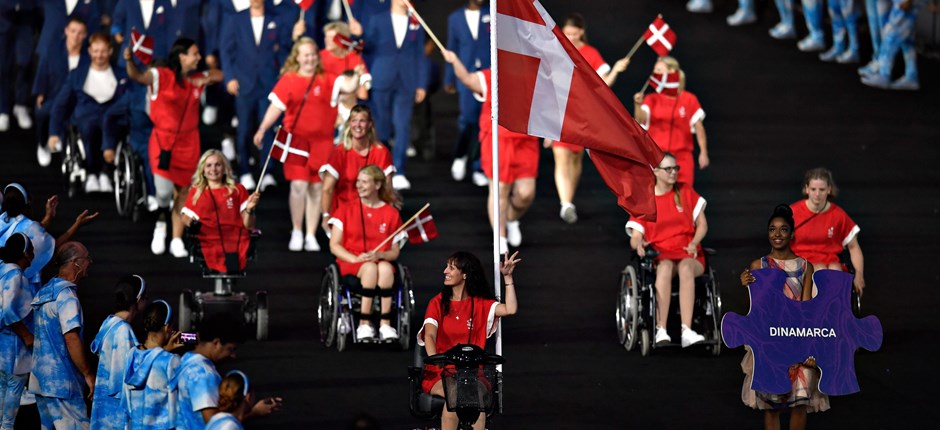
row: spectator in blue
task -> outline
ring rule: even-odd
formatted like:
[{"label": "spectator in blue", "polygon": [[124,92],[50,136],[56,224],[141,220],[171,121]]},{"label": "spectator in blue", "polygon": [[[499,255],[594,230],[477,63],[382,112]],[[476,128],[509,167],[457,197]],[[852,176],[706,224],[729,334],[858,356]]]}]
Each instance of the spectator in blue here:
[{"label": "spectator in blue", "polygon": [[34,292],[24,274],[25,269],[29,267],[35,256],[31,241],[24,233],[16,233],[9,238],[0,250],[0,288],[2,292],[0,299],[0,352],[0,417],[0,429],[13,429],[21,398],[24,392],[32,361],[30,353],[34,342],[31,311],[31,304]]},{"label": "spectator in blue", "polygon": [[392,152],[396,173],[391,183],[396,190],[407,190],[412,186],[406,176],[407,150],[411,141],[411,118],[414,104],[422,102],[426,96],[428,77],[427,59],[424,54],[425,34],[419,24],[410,16],[404,0],[392,0],[390,12],[377,13],[368,20],[369,24],[364,30],[350,24],[351,33],[358,36],[363,35],[365,40],[364,55],[369,70],[373,77],[371,99],[373,103],[377,130],[379,139],[388,146],[393,136],[395,141]]},{"label": "spectator in blue", "polygon": [[[350,3],[350,8],[353,16],[349,20],[350,31],[354,34],[359,35],[368,27],[372,17],[382,13],[386,13],[390,11],[391,5],[394,0],[360,0]],[[364,51],[363,58],[367,63],[371,63],[371,54]]]},{"label": "spectator in blue", "polygon": [[[449,15],[447,45],[448,49],[454,52],[471,73],[490,68],[490,17],[487,2],[483,0],[470,0],[466,6],[458,9]],[[457,92],[459,104],[459,113],[457,121],[457,140],[454,147],[451,173],[454,180],[462,181],[466,175],[468,162],[472,165],[479,163],[479,118],[482,104],[466,86],[456,79],[452,65],[448,63],[445,66],[444,91],[451,94]],[[477,167],[474,171],[476,176],[482,174]]]},{"label": "spectator in blue", "polygon": [[87,35],[87,24],[79,18],[74,17],[69,19],[64,29],[65,39],[58,42],[54,52],[46,55],[39,61],[32,89],[32,93],[36,100],[34,109],[38,147],[37,152],[37,158],[40,165],[44,167],[49,165],[51,161],[51,153],[47,146],[49,125],[49,119],[54,101],[65,82],[70,71],[76,69],[82,61],[89,61],[87,52],[83,49]]},{"label": "spectator in blue", "polygon": [[25,187],[18,183],[11,183],[4,188],[3,197],[3,211],[0,215],[0,243],[4,243],[9,240],[11,236],[17,233],[24,233],[32,243],[34,255],[30,265],[24,270],[24,274],[29,282],[32,291],[38,290],[41,285],[40,275],[42,270],[51,259],[55,250],[56,240],[46,231],[44,226],[51,222],[52,215],[47,209],[47,215],[41,223],[31,219],[31,206],[29,196]]},{"label": "spectator in blue", "polygon": [[835,61],[841,64],[855,63],[859,62],[859,49],[857,25],[859,14],[854,0],[828,0],[828,10],[832,27],[833,44],[830,49],[819,55],[820,60],[829,62]]},{"label": "spectator in blue", "polygon": [[[917,14],[926,2],[922,0],[894,0],[886,22],[881,30],[881,45],[878,50],[877,70],[861,75],[861,82],[866,85],[877,88],[899,90],[919,90],[919,80],[917,68],[917,53],[914,41],[916,29]],[[902,53],[905,66],[905,73],[901,78],[893,82],[891,80],[894,58],[898,51]]]},{"label": "spectator in blue", "polygon": [[145,280],[137,274],[120,279],[114,291],[115,296],[115,313],[106,317],[97,335],[91,344],[91,352],[98,356],[98,363],[95,388],[91,412],[91,427],[97,429],[123,429],[127,425],[128,417],[122,405],[124,380],[124,371],[128,356],[139,343],[130,324],[142,310],[147,301]]},{"label": "spectator in blue", "polygon": [[[251,191],[257,186],[251,171],[249,160],[253,137],[270,103],[267,98],[277,80],[279,72],[290,50],[292,28],[282,23],[272,8],[265,8],[265,0],[251,0],[249,9],[238,13],[225,20],[219,47],[227,92],[235,97],[236,115],[238,119],[236,146],[238,160],[236,173],[241,184]],[[263,140],[264,144],[256,168],[260,170],[273,140],[273,133],[269,130]],[[261,190],[276,184],[273,176],[269,173],[259,180]]]},{"label": "spectator in blue", "polygon": [[251,413],[254,394],[247,375],[237,369],[228,372],[219,385],[219,413],[215,414],[207,423],[206,430],[243,430],[242,424]]},{"label": "spectator in blue", "polygon": [[32,61],[35,25],[38,11],[33,0],[0,0],[0,76],[4,77],[0,82],[0,132],[6,132],[9,128],[11,105],[11,94],[13,103],[12,112],[20,128],[24,130],[31,128],[32,123],[27,106],[29,97],[28,75]]},{"label": "spectator in blue", "polygon": [[[174,11],[174,6],[170,0],[118,0],[112,14],[112,23],[110,31],[116,42],[120,44],[120,53],[126,48],[130,42],[132,30],[153,40],[153,59],[165,59],[176,37],[171,32],[172,27],[182,24],[173,20],[177,17]],[[119,56],[117,65],[123,68],[125,66],[123,57]],[[143,67],[138,64],[139,68]]]},{"label": "spectator in blue", "polygon": [[87,24],[89,32],[99,31],[101,19],[100,9],[97,1],[87,0],[41,0],[43,20],[42,28],[35,51],[41,61],[46,54],[59,52],[55,48],[63,37],[62,32],[70,18],[79,18]]},{"label": "spectator in blue", "polygon": [[69,74],[65,84],[56,97],[50,114],[48,147],[58,149],[62,136],[66,135],[63,126],[69,123],[77,127],[85,149],[86,175],[85,193],[103,192],[108,193],[113,192],[110,175],[115,156],[113,147],[104,147],[102,141],[102,117],[121,95],[128,81],[125,71],[121,68],[114,68],[110,63],[113,51],[109,37],[103,33],[95,33],[89,39],[88,58]]},{"label": "spectator in blue", "polygon": [[132,350],[128,357],[125,369],[122,373],[124,385],[123,404],[125,411],[129,418],[128,430],[166,430],[175,428],[175,416],[177,408],[177,391],[170,388],[170,381],[177,376],[181,357],[169,351],[182,347],[179,333],[172,330],[172,309],[166,301],[156,299],[143,312],[143,328],[146,335],[145,342]]},{"label": "spectator in blue", "polygon": [[62,430],[90,428],[83,394],[87,386],[89,399],[94,391],[95,375],[90,368],[82,342],[83,326],[83,316],[77,293],[78,283],[87,276],[92,260],[86,248],[78,242],[67,242],[58,249],[53,264],[57,269],[57,275],[40,289],[32,302],[35,324],[33,358],[33,365],[29,382],[29,391],[35,395],[43,428]]}]

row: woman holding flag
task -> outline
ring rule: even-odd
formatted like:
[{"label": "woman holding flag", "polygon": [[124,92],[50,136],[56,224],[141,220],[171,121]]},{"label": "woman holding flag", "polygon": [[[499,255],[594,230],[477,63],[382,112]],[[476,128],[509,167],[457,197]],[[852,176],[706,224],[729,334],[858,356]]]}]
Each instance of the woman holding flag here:
[{"label": "woman holding flag", "polygon": [[[363,290],[375,290],[378,286],[381,299],[381,311],[379,333],[381,339],[398,339],[398,333],[391,325],[392,288],[394,284],[395,269],[391,263],[399,257],[399,240],[408,233],[401,232],[390,240],[385,240],[403,225],[399,212],[392,204],[395,200],[394,194],[386,185],[386,175],[377,165],[369,165],[361,168],[355,183],[359,198],[357,203],[346,204],[340,207],[329,221],[332,228],[330,250],[336,256],[341,276],[354,275],[359,278]],[[360,324],[355,333],[358,339],[376,337],[371,323],[373,298],[365,292],[361,299]]]},{"label": "woman holding flag", "polygon": [[[321,208],[320,201],[322,186],[318,171],[328,161],[333,145],[333,132],[337,114],[335,98],[345,78],[324,72],[320,62],[319,50],[314,40],[303,36],[294,45],[281,71],[281,77],[268,97],[270,104],[253,139],[255,145],[260,149],[264,135],[284,113],[284,125],[274,139],[279,142],[299,151],[306,151],[309,155],[304,164],[300,165],[285,159],[284,176],[290,183],[289,205],[292,227],[291,235],[288,247],[290,251],[319,251],[320,247],[315,237]],[[301,231],[306,220],[306,235]]]},{"label": "woman holding flag", "polygon": [[176,209],[184,206],[183,197],[199,162],[200,144],[198,125],[200,98],[205,87],[222,80],[222,72],[218,70],[199,72],[195,71],[202,57],[195,41],[182,37],[173,44],[165,67],[152,67],[145,71],[139,70],[132,59],[131,49],[126,47],[123,53],[129,78],[143,85],[150,86],[150,114],[154,127],[150,137],[148,154],[153,171],[158,205],[162,212],[155,226],[151,249],[156,255],[165,252],[166,224],[168,214],[172,222],[172,240],[170,244],[170,252],[174,257],[181,258],[189,256],[182,241],[183,225],[179,211],[170,211],[171,201]]}]

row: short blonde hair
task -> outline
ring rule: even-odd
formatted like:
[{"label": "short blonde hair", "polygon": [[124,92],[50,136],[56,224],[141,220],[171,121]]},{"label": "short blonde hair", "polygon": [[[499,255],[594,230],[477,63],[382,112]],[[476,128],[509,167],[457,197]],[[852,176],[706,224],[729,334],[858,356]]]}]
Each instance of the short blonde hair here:
[{"label": "short blonde hair", "polygon": [[351,37],[351,32],[350,32],[348,24],[342,21],[333,21],[326,24],[323,28],[324,33],[331,31],[335,31],[339,34],[341,34],[346,37]]}]

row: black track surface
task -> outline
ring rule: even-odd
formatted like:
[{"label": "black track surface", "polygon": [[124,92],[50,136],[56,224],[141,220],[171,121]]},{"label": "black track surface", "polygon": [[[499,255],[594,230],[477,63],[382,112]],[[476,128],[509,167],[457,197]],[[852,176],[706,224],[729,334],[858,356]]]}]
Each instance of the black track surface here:
[{"label": "black track surface", "polygon": [[[814,428],[916,428],[939,418],[930,396],[940,381],[935,370],[938,340],[940,207],[938,65],[927,61],[920,63],[924,90],[917,93],[882,92],[859,85],[854,67],[825,64],[795,48],[795,42],[774,41],[765,33],[777,20],[769,1],[761,3],[759,24],[731,29],[723,21],[737,2],[716,0],[717,13],[701,16],[684,11],[684,1],[546,1],[542,3],[558,22],[569,12],[581,11],[589,24],[590,40],[610,62],[624,54],[658,12],[678,31],[677,56],[688,75],[688,89],[696,93],[704,106],[713,166],[697,174],[696,188],[708,201],[709,234],[704,243],[720,252],[712,261],[721,281],[725,311],[748,312],[748,297],[737,281],[741,269],[767,249],[764,223],[775,204],[799,199],[803,171],[821,165],[832,169],[842,190],[838,201],[863,229],[859,239],[866,256],[865,312],[879,316],[885,328],[882,351],[855,355],[861,393],[832,399],[832,410],[808,418]],[[763,416],[740,402],[742,349],[724,351],[716,359],[700,348],[657,350],[647,358],[618,345],[613,319],[619,272],[631,257],[623,227],[626,217],[588,162],[576,201],[581,220],[571,227],[559,220],[550,152],[543,152],[536,203],[523,220],[522,264],[516,275],[520,314],[504,321],[505,411],[490,427],[504,429],[559,428],[752,428],[761,425]],[[285,408],[274,416],[249,422],[249,428],[342,428],[354,414],[365,411],[379,418],[384,428],[407,429],[425,425],[409,416],[405,371],[412,354],[391,349],[355,347],[343,354],[319,344],[315,311],[321,271],[332,260],[328,253],[288,253],[287,189],[283,185],[265,195],[257,216],[264,235],[257,260],[239,287],[248,291],[265,289],[270,293],[271,339],[263,343],[249,341],[238,350],[238,358],[219,367],[246,370],[260,395],[283,395]],[[409,173],[414,189],[405,193],[407,215],[429,201],[441,235],[431,244],[405,247],[401,259],[414,275],[419,323],[428,299],[439,290],[446,256],[463,248],[490,262],[491,237],[484,207],[486,190],[450,180],[448,156],[454,133],[456,99],[439,93],[435,98],[438,158],[430,162],[412,159]],[[79,234],[96,261],[80,290],[89,342],[111,307],[111,287],[120,275],[137,272],[147,278],[151,298],[165,297],[175,304],[180,290],[212,288],[188,262],[149,253],[151,221],[136,223],[117,217],[111,196],[96,195],[62,202],[53,233],[63,231],[82,207],[101,211],[101,218]],[[58,169],[36,167],[31,133],[16,131],[5,134],[0,180],[26,182],[37,205],[58,191]],[[644,46],[614,88],[628,102],[650,71],[655,55]],[[422,3],[431,26],[444,37],[446,13],[462,1]],[[207,132],[205,147],[219,145]]]}]

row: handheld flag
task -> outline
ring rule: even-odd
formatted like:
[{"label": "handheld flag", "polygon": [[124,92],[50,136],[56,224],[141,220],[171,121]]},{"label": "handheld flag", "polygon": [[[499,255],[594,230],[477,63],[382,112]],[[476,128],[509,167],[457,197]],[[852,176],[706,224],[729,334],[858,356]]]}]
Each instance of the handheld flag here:
[{"label": "handheld flag", "polygon": [[347,52],[351,52],[362,53],[364,46],[364,41],[360,39],[361,40],[354,40],[340,33],[336,33],[333,39],[334,43],[346,50]]},{"label": "handheld flag", "polygon": [[295,3],[304,11],[306,11],[310,9],[314,3],[315,0],[294,0]]},{"label": "handheld flag", "polygon": [[425,210],[405,226],[405,231],[408,236],[410,243],[415,244],[425,243],[438,237],[438,232],[432,216],[429,210]]},{"label": "handheld flag", "polygon": [[657,17],[649,26],[643,37],[648,45],[661,57],[668,55],[670,51],[674,48],[676,41],[676,34],[665,21],[661,17]]},{"label": "handheld flag", "polygon": [[131,47],[133,55],[145,65],[150,65],[153,57],[153,39],[137,32],[136,29],[131,29]]},{"label": "handheld flag", "polygon": [[306,148],[302,148],[300,141],[293,139],[292,134],[288,132],[283,128],[279,128],[274,140],[271,150],[270,158],[275,159],[285,164],[304,166],[306,165],[310,155]]},{"label": "handheld flag", "polygon": [[649,84],[657,93],[661,93],[665,95],[673,96],[677,95],[680,84],[680,73],[676,71],[658,74],[654,73],[649,78]]}]

